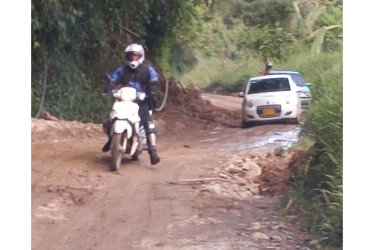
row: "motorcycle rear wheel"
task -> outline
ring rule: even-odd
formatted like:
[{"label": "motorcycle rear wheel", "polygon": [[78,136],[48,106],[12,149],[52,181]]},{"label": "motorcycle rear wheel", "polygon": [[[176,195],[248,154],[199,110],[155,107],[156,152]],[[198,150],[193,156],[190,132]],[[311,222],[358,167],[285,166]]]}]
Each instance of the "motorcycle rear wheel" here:
[{"label": "motorcycle rear wheel", "polygon": [[[112,143],[111,155],[112,161],[111,169],[112,171],[116,171],[119,170],[120,164],[121,166],[123,151],[123,145],[127,146],[127,142],[126,131],[123,136],[122,138],[122,134],[114,134],[112,140],[113,140]],[[123,141],[121,140],[123,137]]]}]

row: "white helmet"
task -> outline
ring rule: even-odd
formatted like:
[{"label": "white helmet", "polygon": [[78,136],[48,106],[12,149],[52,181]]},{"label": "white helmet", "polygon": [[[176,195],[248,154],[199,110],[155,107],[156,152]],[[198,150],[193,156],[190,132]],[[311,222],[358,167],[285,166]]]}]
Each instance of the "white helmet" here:
[{"label": "white helmet", "polygon": [[[125,50],[125,56],[129,66],[134,69],[135,69],[143,62],[145,58],[145,54],[143,46],[139,44],[133,43],[129,45],[128,45]],[[138,60],[134,61],[132,61],[132,55],[135,54],[136,54],[140,56]]]}]

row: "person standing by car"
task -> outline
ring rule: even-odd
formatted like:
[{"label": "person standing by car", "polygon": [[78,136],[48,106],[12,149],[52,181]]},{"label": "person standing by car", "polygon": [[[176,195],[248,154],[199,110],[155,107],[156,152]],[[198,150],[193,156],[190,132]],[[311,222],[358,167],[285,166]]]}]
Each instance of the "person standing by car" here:
[{"label": "person standing by car", "polygon": [[[161,161],[157,153],[156,144],[156,128],[151,116],[154,108],[154,99],[158,83],[158,75],[154,68],[149,64],[144,62],[145,58],[145,52],[143,46],[139,44],[133,43],[126,47],[125,52],[126,63],[117,68],[110,77],[109,89],[119,88],[128,86],[133,87],[137,90],[137,93],[145,93],[146,97],[143,101],[137,100],[139,107],[139,115],[146,132],[147,138],[148,152],[149,152],[151,164],[154,165]],[[103,124],[104,129],[108,134],[108,141],[102,149],[103,153],[109,151],[111,142],[110,132],[112,124],[113,124],[111,120]]]},{"label": "person standing by car", "polygon": [[271,71],[273,64],[272,62],[267,62],[265,66],[265,70],[264,68],[260,73],[261,76],[266,75]]}]

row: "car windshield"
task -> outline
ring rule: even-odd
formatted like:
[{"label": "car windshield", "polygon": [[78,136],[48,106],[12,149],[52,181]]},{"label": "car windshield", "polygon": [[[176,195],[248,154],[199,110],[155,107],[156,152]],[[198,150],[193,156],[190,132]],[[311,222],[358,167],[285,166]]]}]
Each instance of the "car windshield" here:
[{"label": "car windshield", "polygon": [[289,91],[290,91],[290,86],[289,82],[287,78],[273,78],[275,79],[270,79],[252,80],[250,84],[250,88],[248,90],[247,94],[261,93],[268,92]]}]

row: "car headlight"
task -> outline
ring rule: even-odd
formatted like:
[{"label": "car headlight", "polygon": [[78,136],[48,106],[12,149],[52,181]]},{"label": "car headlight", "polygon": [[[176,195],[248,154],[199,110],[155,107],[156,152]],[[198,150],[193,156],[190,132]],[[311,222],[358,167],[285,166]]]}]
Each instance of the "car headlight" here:
[{"label": "car headlight", "polygon": [[302,92],[298,92],[298,96],[301,98],[310,98],[311,97],[310,93]]},{"label": "car headlight", "polygon": [[251,101],[247,100],[245,102],[245,106],[248,108],[252,108],[253,107],[253,103]]}]

